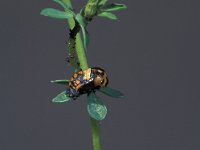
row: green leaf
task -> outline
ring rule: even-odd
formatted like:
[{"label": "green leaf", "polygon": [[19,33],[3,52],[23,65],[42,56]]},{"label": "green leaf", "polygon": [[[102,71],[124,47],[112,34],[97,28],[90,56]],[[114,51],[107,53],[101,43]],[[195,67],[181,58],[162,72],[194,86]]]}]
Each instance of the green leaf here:
[{"label": "green leaf", "polygon": [[108,1],[106,0],[98,0],[97,4],[98,2],[98,5],[106,5],[104,4]]},{"label": "green leaf", "polygon": [[85,30],[87,29],[81,26],[83,35],[84,42],[83,40],[84,44],[84,48],[86,51],[89,44],[89,34],[87,30]]},{"label": "green leaf", "polygon": [[88,96],[88,102],[87,109],[90,116],[91,117],[94,119],[99,121],[104,119],[105,118],[107,113],[107,109],[106,107],[99,97],[96,96],[95,93],[91,92]]},{"label": "green leaf", "polygon": [[108,12],[102,12],[98,14],[98,16],[103,17],[105,17],[112,20],[117,20],[118,19],[117,16],[112,13]]},{"label": "green leaf", "polygon": [[99,91],[107,95],[108,96],[115,98],[123,98],[124,96],[124,94],[117,90],[113,89],[109,87],[103,87],[98,90]]},{"label": "green leaf", "polygon": [[83,16],[84,15],[85,7],[83,7],[80,11],[80,15]]},{"label": "green leaf", "polygon": [[72,14],[74,17],[75,15],[75,14],[72,9],[71,7],[66,4],[61,0],[52,0],[55,2],[59,4],[64,8],[66,12]]},{"label": "green leaf", "polygon": [[110,11],[114,11],[123,10],[127,8],[127,6],[123,4],[114,3],[112,4],[105,5],[100,8],[101,11],[106,11],[106,12]]},{"label": "green leaf", "polygon": [[51,17],[51,18],[64,19],[68,19],[73,17],[74,16],[70,13],[65,12],[52,8],[46,8],[42,10],[40,14],[44,16]]},{"label": "green leaf", "polygon": [[59,0],[62,1],[67,7],[68,5],[70,9],[74,9],[72,7],[71,1],[70,3],[70,0]]},{"label": "green leaf", "polygon": [[71,100],[71,98],[67,96],[66,95],[66,91],[63,91],[63,92],[57,95],[52,101],[52,102],[57,103],[61,103],[66,102]]},{"label": "green leaf", "polygon": [[55,2],[59,4],[64,8],[69,8],[67,5],[60,0],[52,0]]},{"label": "green leaf", "polygon": [[66,85],[67,84],[71,81],[69,80],[55,80],[51,81],[51,83],[62,84]]},{"label": "green leaf", "polygon": [[83,17],[82,15],[78,13],[76,16],[76,19],[79,24],[81,27],[83,35],[84,45],[85,50],[86,50],[89,44],[89,34],[86,29],[87,23],[87,22]]},{"label": "green leaf", "polygon": [[83,26],[85,28],[87,26],[87,22],[84,18],[80,13],[78,13],[75,18],[80,25],[81,26]]}]

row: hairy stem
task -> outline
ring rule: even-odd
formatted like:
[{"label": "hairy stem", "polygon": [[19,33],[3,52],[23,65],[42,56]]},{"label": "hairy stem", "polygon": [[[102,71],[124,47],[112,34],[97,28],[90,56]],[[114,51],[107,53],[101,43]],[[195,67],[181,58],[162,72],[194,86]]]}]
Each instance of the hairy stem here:
[{"label": "hairy stem", "polygon": [[[83,44],[80,33],[79,32],[76,36],[76,48],[77,54],[80,64],[81,69],[84,70],[88,68],[88,64],[86,55]],[[100,135],[100,130],[99,126],[98,121],[95,120],[90,117],[91,126],[92,130],[92,138],[93,146],[93,150],[101,150]],[[68,20],[69,24],[71,30],[73,28],[75,24],[74,19],[70,19]],[[70,6],[72,6],[70,0],[62,0],[62,1]]]}]

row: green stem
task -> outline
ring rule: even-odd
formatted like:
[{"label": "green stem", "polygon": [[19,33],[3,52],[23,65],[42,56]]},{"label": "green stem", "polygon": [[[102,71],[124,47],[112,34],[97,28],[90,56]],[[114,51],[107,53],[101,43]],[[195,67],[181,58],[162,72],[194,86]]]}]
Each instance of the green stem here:
[{"label": "green stem", "polygon": [[[77,54],[80,64],[81,69],[84,70],[88,68],[87,57],[84,49],[83,42],[82,42],[80,33],[79,32],[76,36],[76,48]],[[68,22],[71,30],[73,28],[75,24],[74,19],[68,19]],[[63,2],[67,4],[67,5],[72,7],[71,1],[69,0],[62,0]]]},{"label": "green stem", "polygon": [[91,124],[92,128],[92,131],[93,135],[92,133],[93,145],[93,149],[96,150],[101,150],[100,135],[100,131],[99,122],[90,117]]},{"label": "green stem", "polygon": [[[76,46],[77,54],[80,64],[81,69],[84,70],[88,68],[88,64],[86,54],[84,49],[83,42],[82,42],[80,33],[79,32],[76,36]],[[101,150],[100,135],[100,130],[98,122],[99,124],[99,122],[95,120],[90,117],[91,126],[92,130],[92,138],[93,146],[93,150]],[[74,19],[70,19],[68,20],[69,24],[71,30],[73,28],[75,23],[74,24]],[[62,1],[70,6],[72,6],[70,0],[62,0]]]},{"label": "green stem", "polygon": [[83,43],[81,39],[80,33],[78,33],[76,37],[76,48],[77,54],[80,64],[80,66],[82,70],[86,70],[88,68],[88,64],[86,54],[84,48]]}]

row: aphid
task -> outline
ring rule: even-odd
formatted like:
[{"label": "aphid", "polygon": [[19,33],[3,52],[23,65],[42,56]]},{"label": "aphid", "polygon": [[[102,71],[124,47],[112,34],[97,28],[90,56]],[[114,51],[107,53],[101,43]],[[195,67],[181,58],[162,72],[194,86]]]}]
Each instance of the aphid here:
[{"label": "aphid", "polygon": [[70,63],[70,59],[76,58],[74,56],[68,55],[65,60],[66,60],[67,63]]},{"label": "aphid", "polygon": [[108,78],[106,72],[102,69],[98,67],[95,67],[91,68],[87,68],[89,69],[79,71],[72,76],[68,85],[69,87],[66,92],[67,96],[71,97],[74,99],[75,99],[81,95],[81,94],[90,93],[90,92],[100,88],[102,87],[106,87],[108,83]]}]

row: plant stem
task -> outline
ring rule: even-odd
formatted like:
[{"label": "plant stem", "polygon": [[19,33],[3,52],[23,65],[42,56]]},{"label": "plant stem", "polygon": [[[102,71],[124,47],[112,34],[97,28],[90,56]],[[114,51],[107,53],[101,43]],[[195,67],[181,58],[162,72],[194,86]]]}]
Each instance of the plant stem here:
[{"label": "plant stem", "polygon": [[94,150],[101,150],[100,135],[100,133],[99,122],[90,117],[91,124],[92,128],[92,134],[93,132],[92,136],[93,142],[93,146]]},{"label": "plant stem", "polygon": [[[84,49],[83,42],[82,42],[80,33],[79,32],[76,36],[76,48],[77,54],[80,64],[81,69],[84,70],[88,68],[88,64],[86,54]],[[92,130],[92,138],[93,146],[93,150],[101,150],[100,135],[100,133],[99,122],[90,117],[91,126]],[[69,24],[71,30],[73,28],[75,23],[74,24],[74,19],[70,19],[68,20]],[[70,6],[72,6],[70,0],[62,0],[62,1]]]},{"label": "plant stem", "polygon": [[76,37],[76,48],[77,54],[80,64],[80,66],[82,70],[86,70],[88,68],[88,64],[86,54],[84,48],[83,43],[81,39],[80,33],[78,33]]},{"label": "plant stem", "polygon": [[[84,49],[83,42],[82,42],[80,33],[79,32],[76,36],[76,46],[77,56],[79,60],[81,69],[84,70],[88,68],[88,66],[86,54]],[[68,22],[71,30],[74,26],[76,24],[74,23],[74,19],[69,19]],[[72,7],[71,1],[69,0],[62,0],[63,2],[67,4],[67,5]]]}]

